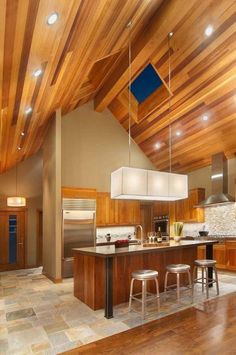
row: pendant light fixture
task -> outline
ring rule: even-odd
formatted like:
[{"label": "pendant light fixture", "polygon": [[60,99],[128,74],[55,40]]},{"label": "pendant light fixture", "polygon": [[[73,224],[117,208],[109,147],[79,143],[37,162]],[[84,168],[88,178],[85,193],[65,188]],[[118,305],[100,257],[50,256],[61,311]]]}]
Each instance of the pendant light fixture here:
[{"label": "pendant light fixture", "polygon": [[[128,104],[129,122],[128,134],[129,150],[129,167],[122,167],[116,170],[111,173],[111,198],[114,199],[149,200],[172,201],[183,199],[188,197],[188,179],[187,175],[177,174],[171,172],[171,156],[172,152],[171,141],[171,120],[169,126],[169,172],[163,172],[159,171],[136,168],[131,167],[131,81],[132,77],[131,68],[131,37],[132,21],[127,26],[129,29],[129,83]],[[172,37],[173,33],[168,34],[169,62],[169,91],[170,89],[170,81],[171,77],[170,64],[170,37]],[[169,93],[169,113],[170,115],[171,101],[171,93]]]},{"label": "pendant light fixture", "polygon": [[18,176],[17,175],[18,171],[17,170],[17,166],[16,164],[15,171],[16,187],[16,195],[13,197],[8,197],[7,200],[7,206],[12,207],[22,207],[26,206],[26,198],[21,196],[18,196],[18,189],[17,180]]}]

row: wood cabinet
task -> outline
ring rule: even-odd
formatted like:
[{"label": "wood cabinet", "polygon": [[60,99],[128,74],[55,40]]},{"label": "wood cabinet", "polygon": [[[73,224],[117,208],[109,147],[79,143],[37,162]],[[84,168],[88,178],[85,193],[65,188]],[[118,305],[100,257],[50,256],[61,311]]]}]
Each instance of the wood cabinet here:
[{"label": "wood cabinet", "polygon": [[189,222],[204,222],[205,218],[204,213],[204,209],[202,208],[196,208],[195,206],[205,199],[205,189],[201,188],[195,188],[197,189],[193,189],[189,190],[189,196],[187,199],[181,200],[175,202],[175,219],[176,221]]},{"label": "wood cabinet", "polygon": [[97,192],[97,203],[96,222],[97,226],[116,225],[131,225],[140,224],[140,201],[113,200],[110,198],[110,194],[106,192]]},{"label": "wood cabinet", "polygon": [[81,199],[85,198],[92,199],[96,199],[97,192],[96,189],[84,188],[66,187],[62,187],[62,197],[67,198],[81,198]]},{"label": "wood cabinet", "polygon": [[[213,257],[217,262],[217,268],[222,269],[232,270],[236,270],[236,240],[226,240],[225,242],[217,244],[213,246]],[[206,251],[205,246],[202,246],[198,247],[198,259],[204,259],[206,256],[205,249]]]},{"label": "wood cabinet", "polygon": [[226,240],[225,244],[226,252],[226,268],[229,270],[236,270],[236,240],[232,241],[230,240]]}]

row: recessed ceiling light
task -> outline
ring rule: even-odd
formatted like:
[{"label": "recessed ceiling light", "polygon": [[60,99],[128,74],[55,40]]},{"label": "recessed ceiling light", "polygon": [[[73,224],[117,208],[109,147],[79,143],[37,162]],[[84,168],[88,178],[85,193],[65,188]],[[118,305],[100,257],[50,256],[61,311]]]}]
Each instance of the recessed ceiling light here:
[{"label": "recessed ceiling light", "polygon": [[176,136],[180,136],[181,135],[181,131],[177,130],[179,131],[176,131]]},{"label": "recessed ceiling light", "polygon": [[169,32],[169,37],[172,37],[173,36],[173,32]]},{"label": "recessed ceiling light", "polygon": [[32,108],[30,107],[29,107],[25,110],[25,114],[28,114],[32,112]]},{"label": "recessed ceiling light", "polygon": [[21,132],[21,136],[24,136],[26,134],[23,132]]},{"label": "recessed ceiling light", "polygon": [[33,76],[35,77],[39,77],[42,73],[42,69],[40,68],[38,69],[37,69],[33,72]]},{"label": "recessed ceiling light", "polygon": [[53,12],[47,19],[47,23],[48,25],[52,25],[57,21],[59,16],[57,12]]},{"label": "recessed ceiling light", "polygon": [[157,149],[160,149],[161,145],[158,141],[155,145],[156,150]]},{"label": "recessed ceiling light", "polygon": [[19,145],[17,148],[17,150],[21,150],[22,149]]},{"label": "recessed ceiling light", "polygon": [[212,35],[213,31],[213,26],[210,25],[206,27],[208,28],[205,29],[205,35],[209,37],[210,36]]},{"label": "recessed ceiling light", "polygon": [[209,119],[208,115],[203,115],[202,118],[203,121],[208,121],[208,117]]}]

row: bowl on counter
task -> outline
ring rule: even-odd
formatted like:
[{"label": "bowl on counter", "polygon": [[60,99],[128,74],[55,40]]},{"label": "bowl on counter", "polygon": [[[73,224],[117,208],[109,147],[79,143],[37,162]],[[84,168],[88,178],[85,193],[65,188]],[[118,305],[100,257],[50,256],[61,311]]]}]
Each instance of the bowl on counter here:
[{"label": "bowl on counter", "polygon": [[199,231],[199,235],[205,237],[203,236],[208,236],[209,232],[210,231]]}]

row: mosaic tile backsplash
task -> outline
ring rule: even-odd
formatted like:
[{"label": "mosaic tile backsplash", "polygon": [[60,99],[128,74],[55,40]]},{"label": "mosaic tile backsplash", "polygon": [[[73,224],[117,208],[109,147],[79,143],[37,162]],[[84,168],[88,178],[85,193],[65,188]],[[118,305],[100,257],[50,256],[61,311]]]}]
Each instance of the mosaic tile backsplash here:
[{"label": "mosaic tile backsplash", "polygon": [[209,235],[223,235],[236,236],[236,204],[228,204],[230,205],[221,206],[206,208],[205,211],[205,223],[199,223],[185,224],[184,226],[183,235],[188,235],[197,236],[199,231],[203,229],[204,225],[206,231],[209,231]]},{"label": "mosaic tile backsplash", "polygon": [[135,227],[133,226],[127,226],[123,227],[111,227],[97,228],[96,233],[97,244],[98,243],[107,242],[105,237],[107,233],[110,233],[112,242],[121,239],[127,239],[129,234],[130,235],[132,236],[132,240],[134,237]]}]

